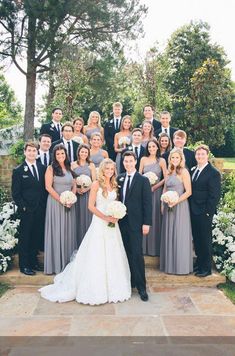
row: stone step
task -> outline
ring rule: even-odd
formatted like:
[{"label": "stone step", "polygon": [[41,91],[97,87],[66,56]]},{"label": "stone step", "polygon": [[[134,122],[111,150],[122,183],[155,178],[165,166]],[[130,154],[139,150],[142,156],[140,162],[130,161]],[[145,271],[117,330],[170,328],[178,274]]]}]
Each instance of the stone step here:
[{"label": "stone step", "polygon": [[[156,268],[150,267],[146,267],[146,277],[148,286],[152,288],[158,288],[162,286],[193,286],[216,287],[219,283],[223,283],[226,281],[225,277],[214,271],[212,275],[202,278],[197,277],[192,274],[188,275],[172,275],[161,272]],[[49,284],[53,282],[54,275],[45,275],[41,272],[37,272],[35,276],[27,276],[21,273],[18,268],[14,268],[3,274],[0,277],[0,283],[2,282],[7,283],[14,286],[20,285],[39,286],[43,286]]]}]

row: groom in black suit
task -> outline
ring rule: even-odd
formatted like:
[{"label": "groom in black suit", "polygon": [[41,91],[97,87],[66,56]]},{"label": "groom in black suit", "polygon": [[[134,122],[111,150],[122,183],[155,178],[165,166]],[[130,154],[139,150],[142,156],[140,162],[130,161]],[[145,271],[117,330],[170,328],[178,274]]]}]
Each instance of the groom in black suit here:
[{"label": "groom in black suit", "polygon": [[135,153],[131,151],[126,151],[123,156],[123,162],[126,172],[126,173],[119,175],[117,180],[118,182],[120,196],[120,200],[127,206],[127,214],[123,219],[119,220],[119,224],[123,240],[129,263],[131,274],[131,281],[132,287],[136,287],[139,293],[141,300],[146,301],[148,300],[148,295],[146,291],[146,285],[144,259],[142,249],[142,243],[143,235],[148,234],[150,226],[152,223],[152,197],[150,184],[148,179],[137,172],[135,167],[137,162],[137,159]]},{"label": "groom in black suit", "polygon": [[33,141],[25,144],[24,152],[25,156],[25,161],[19,166],[13,170],[12,181],[12,196],[15,203],[18,207],[18,211],[20,216],[19,252],[19,266],[21,272],[27,275],[34,275],[36,270],[42,270],[42,266],[39,265],[37,259],[37,254],[44,235],[44,227],[47,193],[45,189],[45,182],[44,178],[46,167],[36,160],[38,153],[37,146]]},{"label": "groom in black suit", "polygon": [[209,156],[209,148],[205,145],[201,145],[196,148],[195,153],[197,164],[197,166],[192,168],[191,172],[192,174],[192,194],[190,198],[191,218],[192,230],[195,252],[197,258],[194,270],[197,277],[205,277],[211,274],[212,252],[212,225],[213,215],[215,214],[216,208],[220,198],[221,186],[221,177],[219,172],[208,162]]}]

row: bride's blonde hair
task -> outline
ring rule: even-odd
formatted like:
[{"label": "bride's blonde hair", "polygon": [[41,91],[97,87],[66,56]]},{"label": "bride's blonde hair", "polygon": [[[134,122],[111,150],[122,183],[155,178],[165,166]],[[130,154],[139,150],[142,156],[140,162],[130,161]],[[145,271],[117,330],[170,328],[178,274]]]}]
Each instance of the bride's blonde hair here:
[{"label": "bride's blonde hair", "polygon": [[102,189],[103,192],[102,193],[104,197],[107,197],[108,193],[104,172],[106,167],[111,164],[114,166],[114,173],[110,180],[111,189],[117,191],[117,185],[116,176],[117,178],[116,165],[114,161],[113,162],[110,158],[106,158],[100,163],[98,171],[98,180],[99,184]]}]

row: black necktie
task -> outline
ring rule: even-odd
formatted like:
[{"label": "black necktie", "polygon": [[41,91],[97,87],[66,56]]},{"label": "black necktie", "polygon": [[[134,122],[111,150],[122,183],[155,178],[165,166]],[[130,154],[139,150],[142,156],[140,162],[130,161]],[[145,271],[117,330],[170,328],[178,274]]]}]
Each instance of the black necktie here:
[{"label": "black necktie", "polygon": [[126,202],[130,188],[130,183],[131,175],[128,175],[128,178],[126,187],[125,198],[125,202]]},{"label": "black necktie", "polygon": [[60,135],[60,124],[57,124],[57,130]]},{"label": "black necktie", "polygon": [[68,148],[68,154],[70,162],[72,162],[71,151],[71,147],[70,142],[67,142]]},{"label": "black necktie", "polygon": [[199,175],[200,171],[198,168],[193,178],[193,182],[195,182],[197,179]]},{"label": "black necktie", "polygon": [[166,135],[168,133],[166,127],[165,130]]},{"label": "black necktie", "polygon": [[33,164],[32,166],[34,179],[35,177],[38,181],[38,177],[35,166]]},{"label": "black necktie", "polygon": [[135,153],[138,160],[139,155],[138,154],[138,147],[135,147]]},{"label": "black necktie", "polygon": [[46,167],[47,165],[47,155],[48,154],[44,153],[44,163],[43,163]]},{"label": "black necktie", "polygon": [[116,119],[115,122],[115,129],[117,132],[118,129],[118,125],[119,127],[118,123],[118,119]]}]

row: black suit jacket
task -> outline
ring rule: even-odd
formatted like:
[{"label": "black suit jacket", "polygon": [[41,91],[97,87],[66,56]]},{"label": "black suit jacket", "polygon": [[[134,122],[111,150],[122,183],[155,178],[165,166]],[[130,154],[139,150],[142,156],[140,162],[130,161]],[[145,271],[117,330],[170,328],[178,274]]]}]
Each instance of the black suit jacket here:
[{"label": "black suit jacket", "polygon": [[[126,172],[125,171],[125,168],[124,168],[122,155],[127,151],[133,151],[133,147],[131,146],[130,146],[126,147],[126,148],[122,150],[121,154],[120,171],[122,173]],[[136,168],[137,172],[139,170],[140,162],[141,158],[144,156],[145,156],[146,149],[141,145],[140,149],[140,153],[138,158],[137,159]]]},{"label": "black suit jacket", "polygon": [[[148,179],[137,172],[136,172],[132,180],[129,192],[127,198],[126,196],[125,204],[127,208],[127,215],[123,219],[119,220],[119,223],[122,224],[128,223],[132,230],[138,230],[142,229],[142,225],[152,225],[152,196],[151,187]],[[118,176],[117,180],[119,188],[119,196],[121,201],[123,201],[123,189],[126,173],[123,173]]]},{"label": "black suit jacket", "polygon": [[[192,151],[186,148],[184,148],[183,151],[185,158],[186,168],[190,171],[193,166],[197,165],[196,158],[195,160],[195,155],[194,151]],[[169,151],[165,153],[161,156],[166,160],[167,168],[168,166],[168,160],[170,152]]]},{"label": "black suit jacket", "polygon": [[40,135],[43,134],[47,134],[51,136],[52,140],[52,142],[57,141],[61,139],[60,134],[52,121],[50,123],[46,123],[42,125],[40,131]]},{"label": "black suit jacket", "polygon": [[116,131],[114,124],[114,119],[112,118],[105,123],[104,130],[104,135],[105,141],[107,148],[109,156],[111,159],[115,160],[117,154],[116,153],[114,150],[114,137],[116,133],[120,132],[120,129],[121,121],[119,127]]},{"label": "black suit jacket", "polygon": [[[221,193],[221,176],[219,171],[209,163],[204,169],[203,169],[198,178],[195,182],[192,182],[192,194],[189,199],[191,211],[194,215],[209,214],[211,217],[215,213],[217,205],[219,201]],[[195,172],[196,166],[191,171],[191,176]]]},{"label": "black suit jacket", "polygon": [[[73,150],[73,161],[76,161],[77,159],[77,150],[79,146],[80,145],[76,142],[72,140]],[[58,144],[64,144],[63,139],[60,139],[60,140],[53,142],[50,148],[51,158],[52,156],[53,148]]]},{"label": "black suit jacket", "polygon": [[[175,132],[179,129],[171,127],[170,128],[170,138],[173,144],[173,136],[174,132]],[[159,137],[162,132],[162,128],[159,129],[154,132],[155,137],[158,139],[159,139]]]},{"label": "black suit jacket", "polygon": [[36,162],[39,176],[39,180],[36,179],[32,174],[30,169],[25,161],[21,165],[17,167],[13,170],[12,181],[12,197],[15,203],[18,207],[20,213],[24,211],[28,212],[32,212],[40,208],[45,208],[47,197],[47,192],[45,188],[45,175],[46,167],[39,162]]}]

